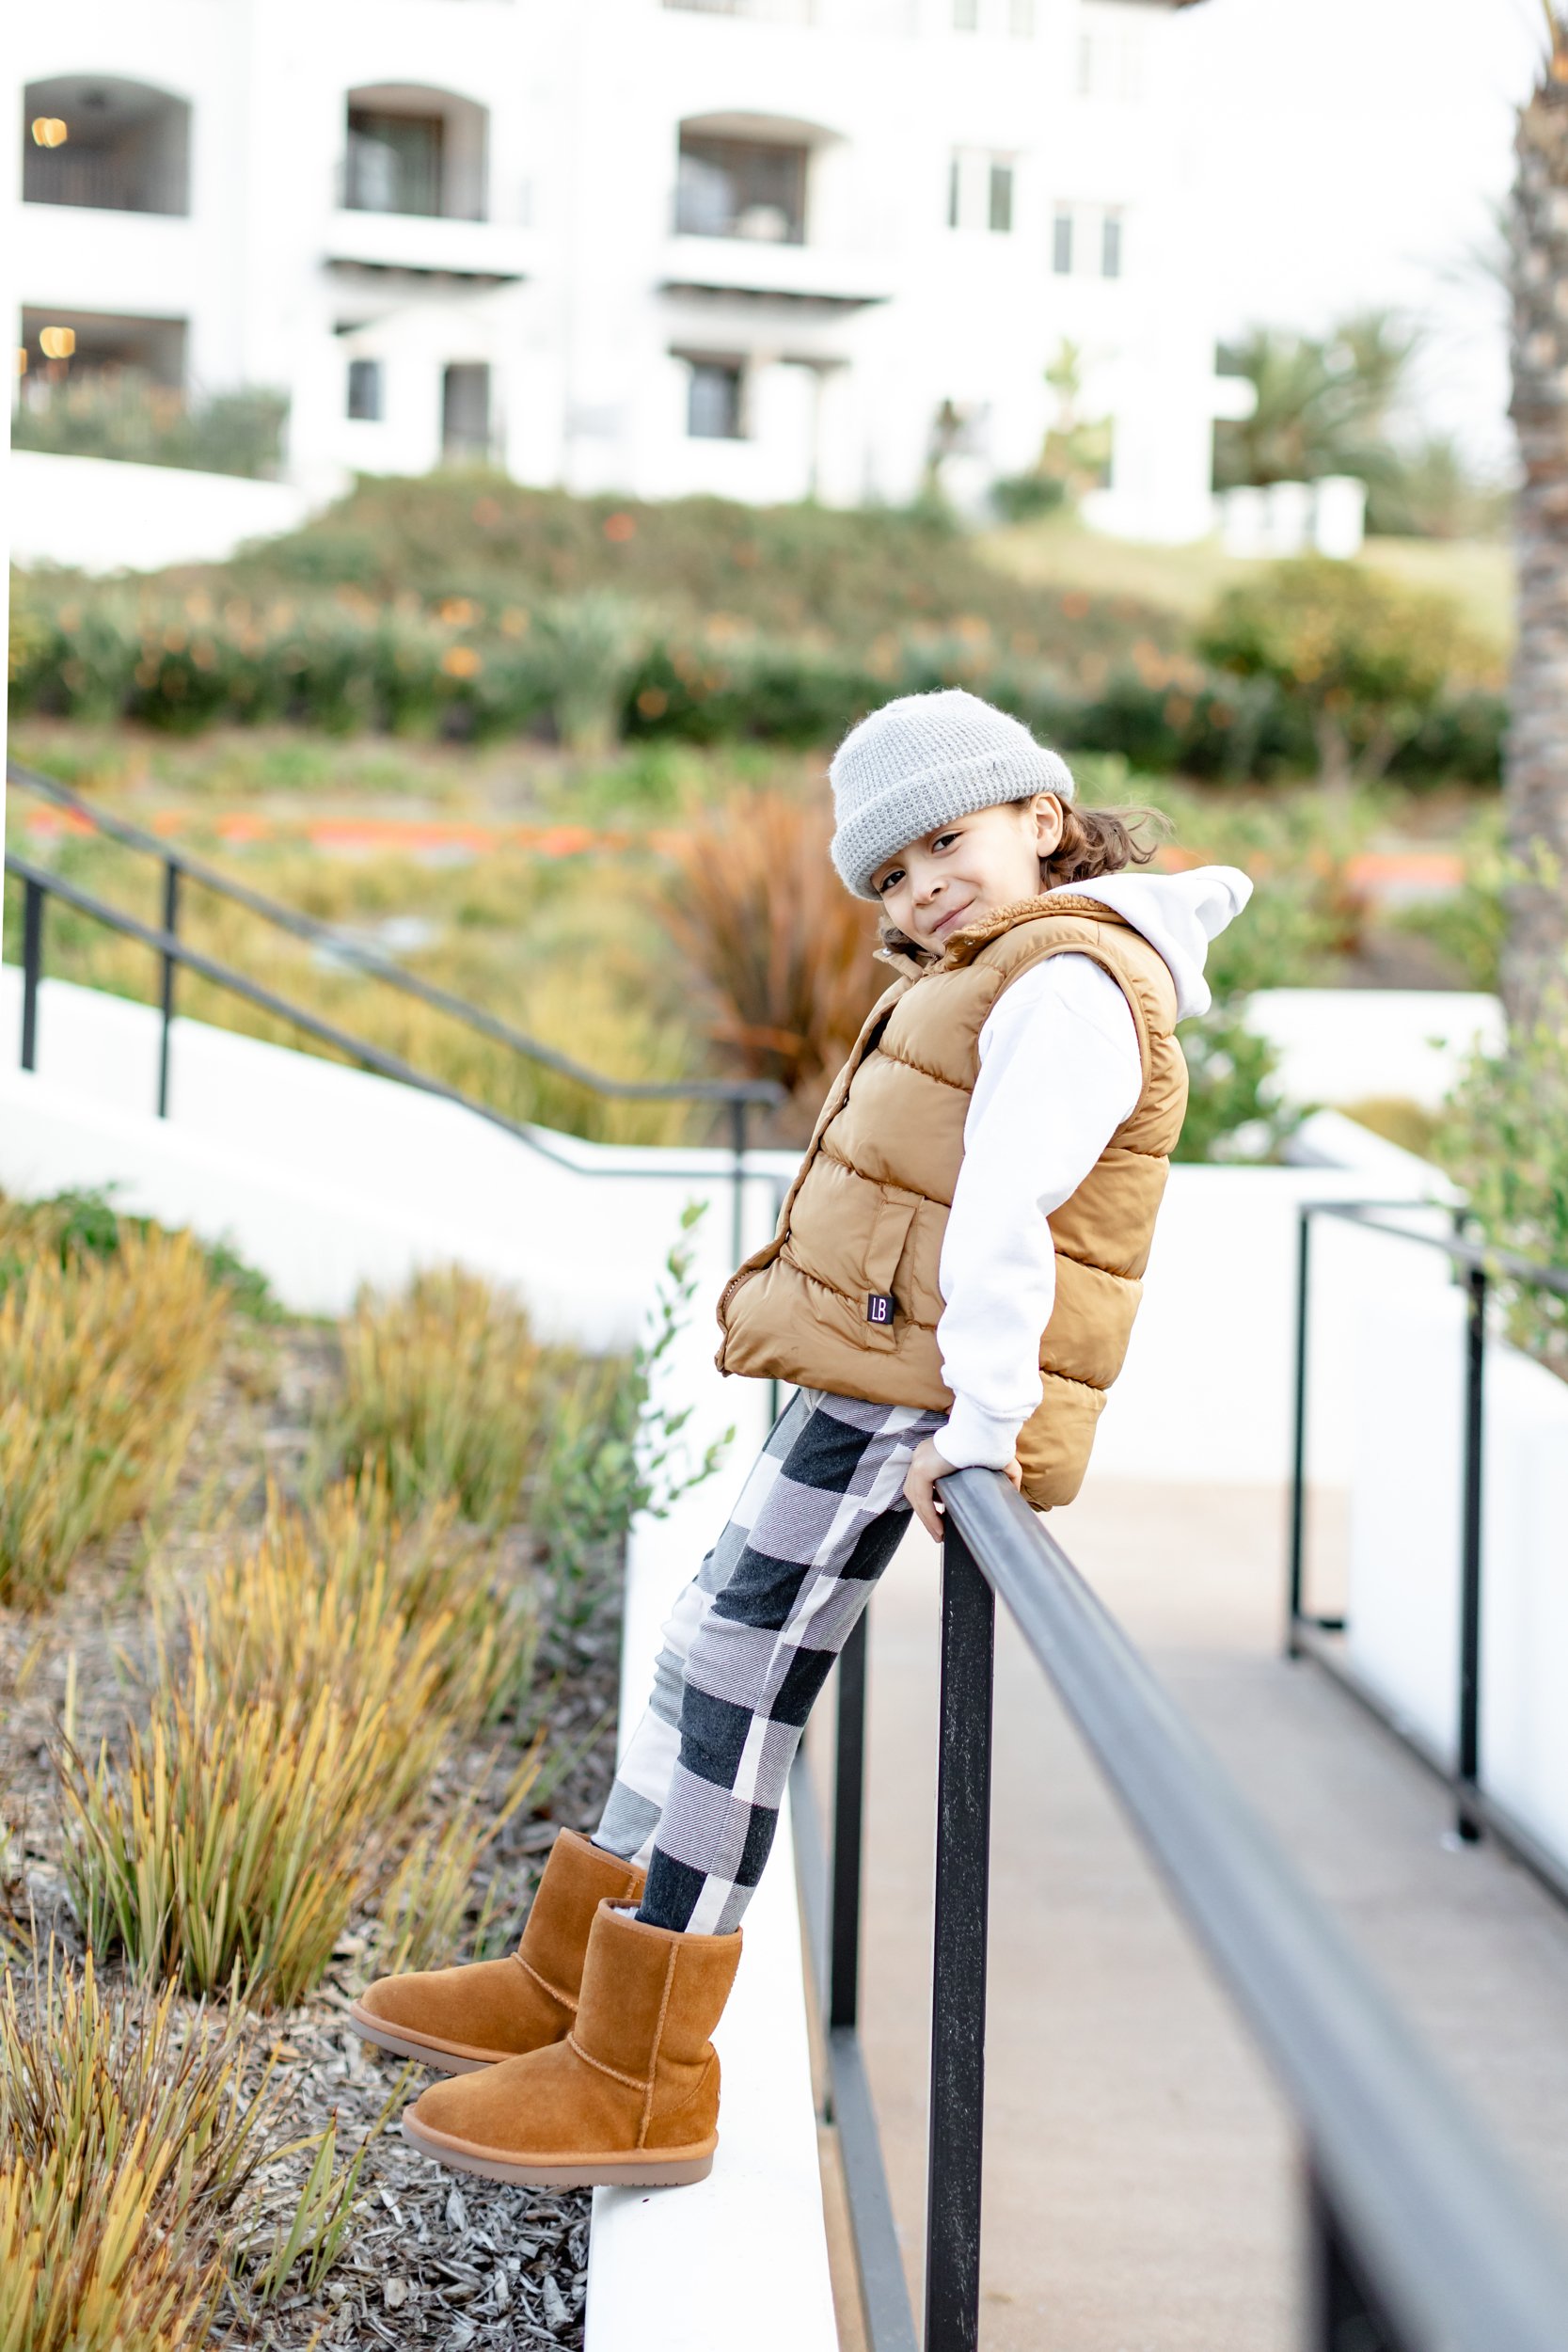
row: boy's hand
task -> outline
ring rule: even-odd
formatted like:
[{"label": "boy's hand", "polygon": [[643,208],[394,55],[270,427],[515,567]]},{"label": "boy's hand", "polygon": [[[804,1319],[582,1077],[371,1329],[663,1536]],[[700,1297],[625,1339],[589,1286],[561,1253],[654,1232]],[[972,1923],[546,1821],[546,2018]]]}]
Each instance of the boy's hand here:
[{"label": "boy's hand", "polygon": [[[952,1473],[955,1467],[944,1459],[930,1438],[921,1441],[911,1459],[903,1491],[920,1523],[937,1542],[942,1541],[944,1506],[935,1491],[938,1481]],[[1022,1490],[1022,1468],[1016,1456],[1005,1467],[1005,1473],[1017,1490]]]}]

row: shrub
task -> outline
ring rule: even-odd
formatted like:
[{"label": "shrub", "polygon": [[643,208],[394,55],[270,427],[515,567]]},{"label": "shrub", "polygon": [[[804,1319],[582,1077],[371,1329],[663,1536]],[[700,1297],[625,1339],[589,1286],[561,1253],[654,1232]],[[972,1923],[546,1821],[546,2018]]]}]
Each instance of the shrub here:
[{"label": "shrub", "polygon": [[1280,1147],[1300,1121],[1304,1111],[1282,1104],[1272,1082],[1277,1059],[1272,1045],[1246,1026],[1240,1009],[1220,1002],[1212,1015],[1187,1025],[1178,1033],[1189,1072],[1189,1104],[1174,1158],[1181,1162],[1229,1160],[1265,1161],[1277,1157]]},{"label": "shrub", "polygon": [[249,551],[227,569],[243,593],[269,596],[343,584],[389,601],[414,580],[431,599],[469,598],[488,612],[602,589],[658,612],[682,637],[714,615],[743,623],[759,636],[861,652],[884,635],[977,618],[1020,653],[1073,666],[1087,654],[1112,655],[1130,630],[1170,646],[1180,626],[1167,612],[1125,598],[1044,593],[991,565],[945,515],[919,509],[837,509],[806,503],[764,509],[705,496],[655,503],[609,493],[591,497],[525,487],[505,478],[436,475],[361,481],[346,500],[296,532]]},{"label": "shrub", "polygon": [[1454,677],[1484,675],[1494,663],[1465,632],[1456,609],[1449,599],[1406,591],[1359,566],[1313,556],[1274,565],[1258,580],[1234,587],[1223,595],[1197,639],[1203,658],[1239,677],[1267,680],[1302,705],[1310,718],[1322,779],[1337,788],[1383,774],[1399,750],[1429,723]]},{"label": "shrub", "polygon": [[1015,524],[1031,520],[1059,510],[1068,502],[1068,484],[1063,478],[1037,469],[1014,476],[999,477],[990,485],[989,499],[998,516],[1006,523]]},{"label": "shrub", "polygon": [[1506,883],[1524,868],[1504,854],[1499,814],[1493,812],[1468,829],[1462,844],[1463,878],[1457,892],[1399,909],[1392,919],[1398,930],[1427,941],[1451,966],[1464,986],[1494,994],[1499,988],[1500,961],[1508,926]]},{"label": "shrub", "polygon": [[[1448,1104],[1436,1138],[1436,1155],[1464,1192],[1472,1227],[1488,1245],[1560,1270],[1568,1267],[1568,993],[1560,990],[1532,1031],[1514,1034],[1502,1053],[1477,1054]],[[1500,1281],[1512,1338],[1568,1379],[1568,1300],[1523,1284]]]},{"label": "shrub", "polygon": [[746,1076],[776,1079],[792,1097],[781,1127],[791,1141],[809,1133],[824,1084],[841,1063],[889,977],[871,956],[876,935],[874,910],[846,894],[829,860],[832,816],[825,803],[762,791],[736,796],[724,807],[700,818],[674,846],[666,921],[713,1006],[708,1031]]},{"label": "shrub", "polygon": [[179,1474],[199,1388],[214,1361],[228,1303],[200,1248],[188,1233],[120,1232],[114,1254],[35,1252],[12,1260],[0,1308],[0,1601],[35,1608],[62,1587],[80,1552],[152,1509]]},{"label": "shrub", "polygon": [[80,374],[38,401],[24,399],[12,412],[13,447],[59,453],[103,457],[246,476],[267,476],[277,473],[289,403],[287,394],[261,389],[229,391],[196,401],[157,384],[141,371],[116,369]]},{"label": "shrub", "polygon": [[626,690],[643,654],[649,633],[648,623],[634,603],[610,589],[593,589],[551,599],[541,608],[534,624],[542,678],[549,696],[558,733],[566,747],[582,754],[603,753],[618,737]]}]

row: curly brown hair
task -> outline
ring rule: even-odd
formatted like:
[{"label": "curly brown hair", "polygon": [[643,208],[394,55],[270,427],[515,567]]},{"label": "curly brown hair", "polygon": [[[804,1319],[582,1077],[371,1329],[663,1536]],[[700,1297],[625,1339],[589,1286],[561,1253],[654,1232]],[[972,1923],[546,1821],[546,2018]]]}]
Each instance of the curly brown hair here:
[{"label": "curly brown hair", "polygon": [[[1160,835],[1169,828],[1161,812],[1139,806],[1085,808],[1062,803],[1063,834],[1055,850],[1040,861],[1040,893],[1088,882],[1151,861],[1158,848]],[[879,952],[885,957],[911,958],[921,963],[938,961],[937,950],[920,946],[885,917],[879,927]]]}]

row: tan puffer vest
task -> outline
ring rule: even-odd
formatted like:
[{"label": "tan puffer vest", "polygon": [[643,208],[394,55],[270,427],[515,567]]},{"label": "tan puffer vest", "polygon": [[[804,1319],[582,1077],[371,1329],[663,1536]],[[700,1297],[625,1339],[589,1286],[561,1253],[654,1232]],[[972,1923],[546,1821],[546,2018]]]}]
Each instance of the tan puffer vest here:
[{"label": "tan puffer vest", "polygon": [[[1171,1152],[1180,1131],[1187,1095],[1186,1063],[1175,1039],[1176,990],[1164,958],[1131,926],[1096,900],[1056,894],[1015,904],[954,935],[940,961],[907,973],[879,1000],[827,1098],[771,1241],[739,1267],[719,1300],[721,1371],[777,1379],[872,1401],[949,1410],[935,1332],[943,1305],[938,1280],[941,1245],[963,1152],[963,1127],[979,1065],[979,1032],[1001,992],[1036,962],[1065,952],[1089,956],[1122,988],[1134,1018],[1145,1081],[1138,1103],[1077,1190],[1050,1218],[1056,1258],[1055,1303],[1039,1348],[1044,1397],[1017,1441],[1026,1499],[1040,1509],[1069,1502],[1081,1486],[1105,1393],[1123,1362]],[[887,1295],[895,1301],[890,1322],[870,1320]]]}]

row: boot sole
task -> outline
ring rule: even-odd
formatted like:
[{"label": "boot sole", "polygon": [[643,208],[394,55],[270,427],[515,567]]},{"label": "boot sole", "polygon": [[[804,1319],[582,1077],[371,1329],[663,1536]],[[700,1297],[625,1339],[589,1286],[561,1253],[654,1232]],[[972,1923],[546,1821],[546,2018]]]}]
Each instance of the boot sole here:
[{"label": "boot sole", "polygon": [[446,2168],[497,2183],[529,2187],[669,2186],[694,2185],[711,2174],[715,2141],[664,2152],[548,2162],[501,2158],[420,2126],[410,2107],[402,2116],[403,2136],[417,2151]]},{"label": "boot sole", "polygon": [[482,2071],[518,2053],[499,2051],[491,2055],[464,2054],[451,2047],[424,2040],[411,2031],[400,2033],[354,2003],[346,2013],[355,2031],[364,2040],[388,2053],[424,2065],[451,2076]]}]

